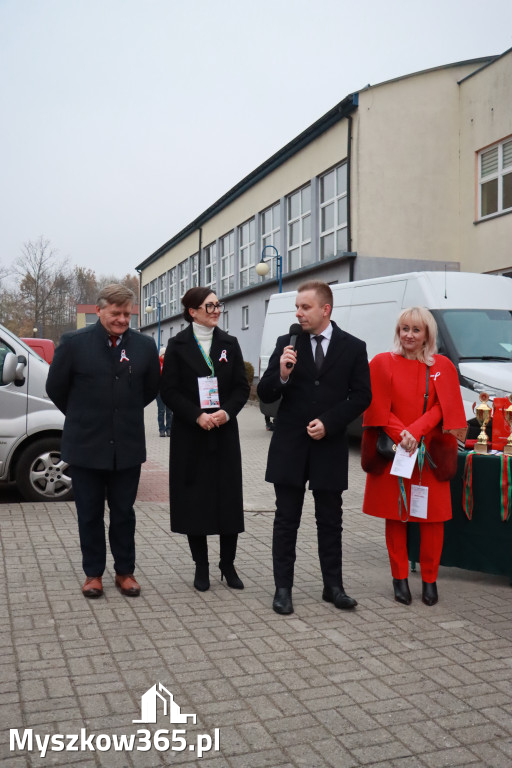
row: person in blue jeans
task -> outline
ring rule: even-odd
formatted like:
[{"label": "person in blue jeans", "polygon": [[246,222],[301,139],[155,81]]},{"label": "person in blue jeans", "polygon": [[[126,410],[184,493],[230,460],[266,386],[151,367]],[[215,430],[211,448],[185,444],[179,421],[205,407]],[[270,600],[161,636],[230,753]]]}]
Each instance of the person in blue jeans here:
[{"label": "person in blue jeans", "polygon": [[[157,413],[158,425],[160,437],[170,437],[170,432],[172,420],[172,411],[162,401],[160,394],[157,394],[156,399],[158,412]],[[166,349],[165,347],[161,347],[159,352],[160,366],[160,370],[162,371],[163,362]]]}]

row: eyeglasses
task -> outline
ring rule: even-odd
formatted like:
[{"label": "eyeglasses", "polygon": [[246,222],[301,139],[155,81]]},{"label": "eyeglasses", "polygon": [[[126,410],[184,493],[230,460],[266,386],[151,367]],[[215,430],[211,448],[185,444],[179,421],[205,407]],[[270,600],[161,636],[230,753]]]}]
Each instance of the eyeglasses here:
[{"label": "eyeglasses", "polygon": [[204,308],[207,314],[213,313],[216,310],[220,311],[221,313],[224,309],[224,304],[222,303],[216,302],[218,303],[212,303],[210,302],[206,304],[205,303]]}]

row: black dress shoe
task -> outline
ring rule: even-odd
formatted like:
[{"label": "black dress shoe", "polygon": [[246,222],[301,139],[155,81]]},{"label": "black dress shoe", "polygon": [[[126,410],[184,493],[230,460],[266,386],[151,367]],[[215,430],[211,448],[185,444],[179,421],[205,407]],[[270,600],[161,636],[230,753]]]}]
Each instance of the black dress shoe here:
[{"label": "black dress shoe", "polygon": [[405,605],[410,605],[412,601],[412,597],[410,591],[407,578],[403,579],[397,579],[393,578],[394,597],[396,601],[401,603]]},{"label": "black dress shoe", "polygon": [[291,594],[291,588],[279,587],[276,590],[272,606],[274,611],[279,614],[286,615],[292,614],[294,612]]},{"label": "black dress shoe", "polygon": [[322,597],[323,600],[334,604],[336,608],[346,610],[355,608],[357,605],[357,601],[353,598],[347,595],[342,587],[336,586],[324,586]]},{"label": "black dress shoe", "polygon": [[210,588],[209,571],[209,567],[208,563],[197,563],[196,566],[194,582],[194,587],[199,591],[206,591]]},{"label": "black dress shoe", "polygon": [[436,582],[429,583],[422,581],[422,601],[428,606],[432,606],[438,602],[438,595]]},{"label": "black dress shoe", "polygon": [[242,581],[239,577],[234,567],[233,563],[223,563],[221,560],[219,563],[219,568],[221,572],[221,582],[225,576],[227,584],[231,588],[240,590],[244,589],[244,585]]}]

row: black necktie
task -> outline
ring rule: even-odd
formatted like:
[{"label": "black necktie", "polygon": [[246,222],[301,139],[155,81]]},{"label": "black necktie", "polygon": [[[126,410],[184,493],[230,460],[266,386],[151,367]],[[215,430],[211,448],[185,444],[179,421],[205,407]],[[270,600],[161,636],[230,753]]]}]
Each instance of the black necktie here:
[{"label": "black necktie", "polygon": [[315,355],[315,364],[318,372],[320,371],[324,360],[324,353],[322,345],[323,335],[315,335],[314,338],[316,342]]}]

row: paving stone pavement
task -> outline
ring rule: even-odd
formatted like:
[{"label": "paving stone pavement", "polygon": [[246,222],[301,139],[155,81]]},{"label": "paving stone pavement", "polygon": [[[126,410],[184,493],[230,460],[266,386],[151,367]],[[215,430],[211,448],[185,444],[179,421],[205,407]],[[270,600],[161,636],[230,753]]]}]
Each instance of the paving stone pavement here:
[{"label": "paving stone pavement", "polygon": [[[446,766],[509,768],[512,765],[512,593],[506,578],[441,567],[439,579],[440,603],[429,609],[420,601],[421,578],[419,574],[410,574],[413,602],[408,608],[393,601],[381,520],[367,518],[361,512],[364,475],[359,467],[357,442],[351,448],[350,490],[344,495],[344,577],[348,592],[359,599],[356,612],[343,612],[322,601],[312,501],[306,500],[298,543],[294,616],[279,617],[271,609],[273,583],[271,570],[272,488],[263,481],[269,434],[255,405],[247,405],[240,417],[245,479],[246,533],[240,537],[237,566],[247,588],[234,592],[220,582],[217,567],[218,541],[212,537],[211,590],[198,594],[192,587],[193,568],[185,537],[169,534],[167,496],[168,439],[160,438],[156,428],[156,408],[147,408],[148,461],[144,468],[137,502],[137,574],[144,590],[138,599],[125,598],[114,589],[111,559],[104,578],[106,597],[95,601],[84,600],[79,593],[82,577],[74,504],[0,504],[2,566],[0,691],[0,758],[5,766],[151,767],[164,765],[206,766],[206,768],[442,768]],[[182,712],[197,714],[196,724],[172,725],[161,707],[156,724],[133,723],[141,718],[141,696],[158,682],[172,693]],[[33,752],[16,742],[12,751],[9,744],[9,729],[33,729]],[[186,750],[167,749],[163,729],[186,729]],[[127,738],[139,731],[160,735],[148,750],[147,736],[140,732],[132,751],[114,749],[114,738]],[[219,728],[219,749],[198,757],[197,743],[206,744]],[[66,743],[56,735],[79,735],[78,751],[58,750]],[[46,757],[41,757],[36,742],[50,736]],[[81,739],[96,749],[81,749]],[[184,743],[176,733],[174,748]]]}]

